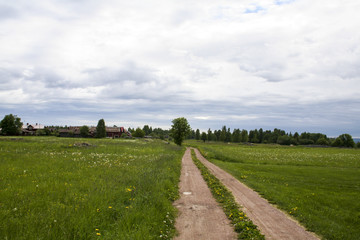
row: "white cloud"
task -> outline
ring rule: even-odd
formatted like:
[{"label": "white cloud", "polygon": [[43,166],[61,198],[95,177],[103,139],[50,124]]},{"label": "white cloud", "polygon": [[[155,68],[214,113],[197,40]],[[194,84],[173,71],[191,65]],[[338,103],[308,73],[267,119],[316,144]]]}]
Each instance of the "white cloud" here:
[{"label": "white cloud", "polygon": [[[26,111],[27,104],[36,104],[41,109],[56,108],[55,103],[62,103],[69,108],[69,114],[73,115],[73,109],[77,109],[80,119],[85,112],[87,117],[99,110],[109,112],[119,109],[131,112],[128,116],[128,123],[140,117],[143,122],[152,121],[152,113],[157,114],[153,122],[163,126],[166,118],[186,115],[202,122],[221,125],[227,121],[256,122],[260,113],[252,112],[251,107],[258,110],[263,115],[276,113],[282,116],[296,114],[291,106],[301,104],[299,115],[312,115],[311,105],[321,105],[327,102],[343,102],[354,106],[359,102],[360,78],[360,21],[359,16],[360,4],[356,1],[313,1],[307,0],[271,1],[265,0],[249,1],[165,1],[156,0],[148,1],[60,1],[16,0],[0,6],[0,13],[8,12],[0,18],[0,89],[1,113],[6,114],[10,111]],[[335,114],[322,111],[323,116],[336,125]],[[359,116],[358,112],[350,110],[349,117],[355,121]],[[196,110],[196,106],[202,107],[196,115],[188,112]],[[284,108],[284,114],[277,111],[279,107]],[[298,121],[299,116],[295,116],[294,122]]]}]

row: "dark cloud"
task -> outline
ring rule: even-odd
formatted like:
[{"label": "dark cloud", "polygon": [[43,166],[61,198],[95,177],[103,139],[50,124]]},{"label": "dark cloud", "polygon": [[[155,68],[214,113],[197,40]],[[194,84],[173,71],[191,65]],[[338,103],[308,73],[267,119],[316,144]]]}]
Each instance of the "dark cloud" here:
[{"label": "dark cloud", "polygon": [[113,84],[127,82],[133,82],[137,85],[148,83],[157,80],[154,76],[153,70],[139,67],[135,63],[129,62],[124,66],[117,69],[105,68],[99,68],[87,69],[82,72],[87,75],[89,81],[95,85]]},{"label": "dark cloud", "polygon": [[22,75],[21,71],[17,69],[10,68],[6,68],[0,67],[0,86],[5,86],[0,88],[2,88],[9,87],[14,86],[12,87],[17,87],[16,84],[13,83],[13,81],[19,79]]}]

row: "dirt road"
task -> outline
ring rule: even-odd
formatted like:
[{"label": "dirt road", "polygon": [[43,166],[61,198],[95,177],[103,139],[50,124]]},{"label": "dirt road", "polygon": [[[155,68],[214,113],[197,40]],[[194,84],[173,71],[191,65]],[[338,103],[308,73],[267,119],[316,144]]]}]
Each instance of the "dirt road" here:
[{"label": "dirt road", "polygon": [[203,179],[200,172],[191,159],[191,153],[188,147],[182,159],[182,167],[180,181],[180,191],[181,197],[174,204],[179,210],[179,215],[176,221],[175,226],[179,234],[179,235],[173,239],[180,240],[189,240],[193,239],[199,240],[203,239],[210,240],[210,239],[219,240],[236,239],[237,235],[234,231],[222,209],[217,203],[213,197],[206,183]]},{"label": "dirt road", "polygon": [[243,184],[226,172],[208,161],[201,155],[197,149],[195,150],[197,157],[221,182],[232,192],[236,200],[244,208],[242,209],[253,222],[254,224],[258,226],[262,234],[264,234],[266,239],[293,239],[306,240],[319,239],[313,234],[307,231],[296,222],[281,211],[270,204],[257,193]]}]

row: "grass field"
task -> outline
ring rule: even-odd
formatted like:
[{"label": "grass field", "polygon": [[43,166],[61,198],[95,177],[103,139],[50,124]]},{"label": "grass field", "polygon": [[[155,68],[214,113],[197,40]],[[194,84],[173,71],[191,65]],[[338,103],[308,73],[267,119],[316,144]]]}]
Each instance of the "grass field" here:
[{"label": "grass field", "polygon": [[49,137],[34,137],[12,138],[0,137],[0,239],[170,239],[174,234],[174,219],[177,213],[172,203],[178,196],[178,186],[181,164],[181,158],[185,149],[158,141],[98,139],[72,139]]},{"label": "grass field", "polygon": [[325,239],[360,239],[360,150],[356,149],[324,148],[294,147],[287,147],[272,145],[262,145],[250,146],[235,144],[228,144],[192,142],[188,144],[198,147],[209,160],[224,169],[249,186],[257,191],[267,199],[297,219],[310,230],[316,233]]}]

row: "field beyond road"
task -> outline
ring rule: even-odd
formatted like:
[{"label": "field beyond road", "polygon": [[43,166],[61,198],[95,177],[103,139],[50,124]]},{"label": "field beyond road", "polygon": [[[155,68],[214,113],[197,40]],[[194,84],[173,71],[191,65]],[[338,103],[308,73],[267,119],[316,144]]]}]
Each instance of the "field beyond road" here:
[{"label": "field beyond road", "polygon": [[178,196],[178,184],[180,175],[181,159],[185,149],[159,141],[112,139],[72,139],[49,137],[28,137],[20,138],[0,137],[0,239],[145,239],[171,239],[175,233],[174,222],[176,215],[176,209],[171,205]]},{"label": "field beyond road", "polygon": [[204,143],[191,141],[187,143],[200,149],[207,159],[222,168],[247,185],[258,192],[271,203],[275,204],[300,222],[309,230],[314,232],[325,239],[360,239],[360,151],[356,149],[324,148],[294,147],[287,147],[275,145],[251,145],[253,146],[234,144]]}]

